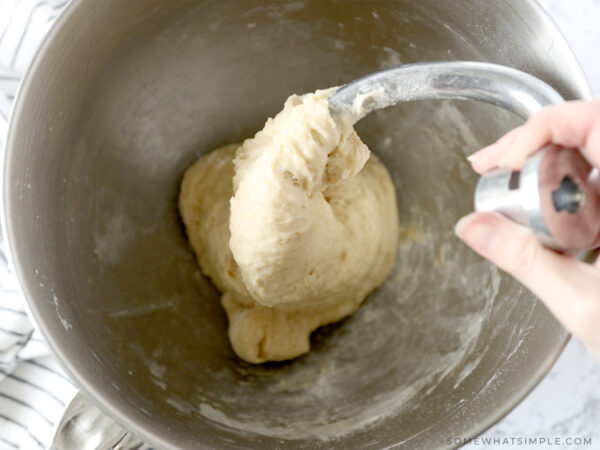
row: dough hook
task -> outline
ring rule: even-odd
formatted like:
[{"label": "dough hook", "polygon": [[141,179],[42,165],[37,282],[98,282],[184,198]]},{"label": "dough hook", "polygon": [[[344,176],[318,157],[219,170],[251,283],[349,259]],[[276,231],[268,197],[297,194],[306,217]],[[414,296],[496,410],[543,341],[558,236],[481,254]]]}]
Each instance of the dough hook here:
[{"label": "dough hook", "polygon": [[[576,252],[593,248],[597,245],[600,228],[600,201],[597,172],[583,158],[578,151],[549,145],[528,160],[521,171],[498,169],[488,172],[480,178],[475,191],[475,210],[483,212],[499,212],[517,222],[529,227],[543,244],[554,249]],[[384,70],[362,77],[339,88],[329,99],[331,113],[336,119],[353,124],[372,111],[402,102],[431,99],[448,99],[471,100],[492,104],[514,113],[525,120],[545,106],[565,102],[560,94],[542,80],[516,69],[492,63],[451,61],[410,64]]]}]

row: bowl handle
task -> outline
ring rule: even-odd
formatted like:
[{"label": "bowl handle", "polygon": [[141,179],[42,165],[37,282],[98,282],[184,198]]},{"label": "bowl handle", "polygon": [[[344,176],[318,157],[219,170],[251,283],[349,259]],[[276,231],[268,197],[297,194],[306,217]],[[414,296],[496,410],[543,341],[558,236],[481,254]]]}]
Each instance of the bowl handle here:
[{"label": "bowl handle", "polygon": [[144,446],[143,442],[118,425],[84,397],[79,391],[65,409],[63,415],[56,426],[53,439],[49,450],[69,450],[73,449],[88,450],[101,448],[115,450],[137,450]]}]

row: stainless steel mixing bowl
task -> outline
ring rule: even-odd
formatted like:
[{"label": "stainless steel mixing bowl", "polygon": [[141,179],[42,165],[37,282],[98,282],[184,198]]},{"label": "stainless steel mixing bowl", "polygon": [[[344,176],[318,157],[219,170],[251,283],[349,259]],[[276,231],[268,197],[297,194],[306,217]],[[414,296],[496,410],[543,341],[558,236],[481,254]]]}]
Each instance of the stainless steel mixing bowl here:
[{"label": "stainless steel mixing bowl", "polygon": [[479,434],[517,404],[545,374],[565,344],[567,334],[543,306],[525,289],[462,245],[451,232],[455,219],[471,210],[476,177],[463,157],[517,124],[519,120],[493,106],[458,102],[412,102],[372,114],[357,125],[360,136],[389,168],[396,184],[402,231],[396,267],[388,280],[353,317],[315,332],[311,353],[292,362],[253,366],[236,359],[230,348],[218,293],[200,273],[178,217],[176,203],[181,174],[192,161],[213,147],[250,136],[280,109],[287,95],[338,85],[375,70],[404,63],[429,60],[481,60],[510,65],[544,79],[568,99],[590,96],[584,77],[563,38],[538,5],[531,1],[482,2],[477,0],[337,2],[179,1],[75,1],[61,18],[40,51],[18,95],[9,136],[4,187],[7,231],[15,265],[31,310],[58,358],[85,394],[118,423],[159,448],[239,447],[274,448],[379,448],[396,445],[430,449],[456,446],[455,439]]}]

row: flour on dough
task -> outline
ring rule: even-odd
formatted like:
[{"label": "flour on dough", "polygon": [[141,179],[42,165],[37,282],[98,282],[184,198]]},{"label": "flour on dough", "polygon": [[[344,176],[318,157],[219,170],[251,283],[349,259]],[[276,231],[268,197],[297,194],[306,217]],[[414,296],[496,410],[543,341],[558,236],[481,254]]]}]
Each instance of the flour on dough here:
[{"label": "flour on dough", "polygon": [[398,215],[393,183],[386,169],[364,144],[351,126],[335,122],[329,113],[328,98],[333,88],[301,96],[293,95],[286,101],[283,111],[267,121],[263,130],[241,144],[230,145],[216,149],[198,160],[185,172],[178,203],[188,236],[202,270],[223,294],[222,303],[229,319],[229,335],[232,346],[238,356],[251,363],[292,359],[309,351],[311,332],[323,325],[337,321],[354,312],[369,293],[384,281],[393,266],[398,240]]}]

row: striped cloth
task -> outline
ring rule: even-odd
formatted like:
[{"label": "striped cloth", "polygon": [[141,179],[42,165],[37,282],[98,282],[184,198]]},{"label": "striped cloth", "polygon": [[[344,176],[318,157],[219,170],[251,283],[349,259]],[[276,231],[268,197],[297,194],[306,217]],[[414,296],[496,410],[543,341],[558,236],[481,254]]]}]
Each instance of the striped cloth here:
[{"label": "striped cloth", "polygon": [[[54,425],[59,419],[66,405],[77,391],[75,387],[50,354],[43,338],[29,319],[24,309],[23,298],[9,264],[6,243],[1,238],[0,247],[0,449],[37,449],[47,447],[51,442]],[[66,0],[0,0],[0,156],[3,157],[9,113],[19,82],[42,39],[66,4]]]}]

